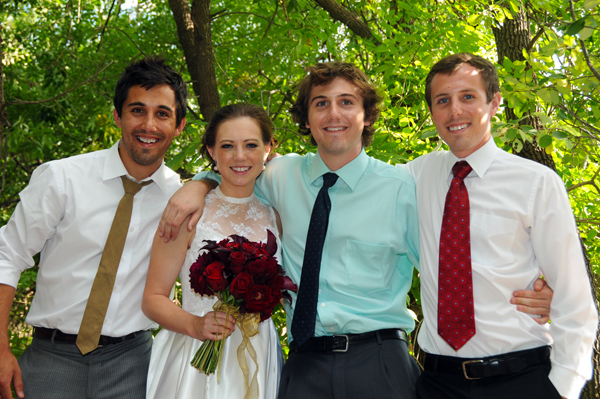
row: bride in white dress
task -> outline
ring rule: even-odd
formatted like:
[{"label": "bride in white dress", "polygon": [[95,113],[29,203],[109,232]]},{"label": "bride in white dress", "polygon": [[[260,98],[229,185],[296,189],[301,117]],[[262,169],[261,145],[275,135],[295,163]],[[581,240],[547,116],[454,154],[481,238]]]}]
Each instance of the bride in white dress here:
[{"label": "bride in white dress", "polygon": [[[197,258],[205,240],[219,241],[232,234],[242,235],[252,241],[267,241],[267,228],[279,237],[278,218],[274,210],[257,199],[253,192],[255,182],[271,149],[271,123],[264,109],[254,105],[238,104],[224,107],[216,112],[206,130],[202,150],[205,155],[210,155],[211,163],[222,176],[221,185],[207,195],[204,213],[193,233],[183,228],[175,241],[165,245],[161,237],[155,236],[142,306],[144,313],[163,327],[154,339],[147,383],[147,399],[243,399],[248,387],[238,361],[237,350],[242,340],[241,333],[235,326],[233,317],[211,310],[216,298],[197,295],[190,287],[189,267]],[[283,361],[277,331],[269,319],[259,324],[259,334],[249,339],[257,353],[259,398],[276,399],[280,372]],[[204,339],[220,339],[229,335],[225,342],[219,382],[215,373],[208,376],[189,365]],[[178,274],[182,284],[182,307],[177,306],[169,297]],[[255,362],[246,356],[251,379],[256,370]],[[278,240],[277,260],[281,260]]]}]

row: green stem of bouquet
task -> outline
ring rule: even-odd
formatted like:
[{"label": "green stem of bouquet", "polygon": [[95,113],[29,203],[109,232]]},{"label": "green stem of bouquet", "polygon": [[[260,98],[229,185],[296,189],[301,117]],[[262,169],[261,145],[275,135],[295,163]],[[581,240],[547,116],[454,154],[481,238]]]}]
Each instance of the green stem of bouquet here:
[{"label": "green stem of bouquet", "polygon": [[[191,363],[192,366],[207,375],[214,374],[222,357],[222,350],[224,342],[226,338],[223,338],[219,340],[205,340],[195,355]],[[221,301],[230,304],[235,302],[236,300],[230,293],[228,289],[220,292]]]}]

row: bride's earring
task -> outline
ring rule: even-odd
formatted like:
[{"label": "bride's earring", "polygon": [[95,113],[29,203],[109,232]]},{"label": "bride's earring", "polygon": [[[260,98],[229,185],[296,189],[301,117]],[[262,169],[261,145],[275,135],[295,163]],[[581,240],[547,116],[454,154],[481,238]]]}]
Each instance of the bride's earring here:
[{"label": "bride's earring", "polygon": [[218,171],[218,168],[216,162],[214,165],[214,171]]}]

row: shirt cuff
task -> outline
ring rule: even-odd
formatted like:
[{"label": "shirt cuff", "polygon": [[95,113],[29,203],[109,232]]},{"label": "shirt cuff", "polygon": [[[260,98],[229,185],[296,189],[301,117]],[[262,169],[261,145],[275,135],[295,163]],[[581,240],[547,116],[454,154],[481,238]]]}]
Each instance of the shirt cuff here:
[{"label": "shirt cuff", "polygon": [[221,182],[221,176],[218,174],[212,171],[204,171],[198,173],[194,176],[192,180],[198,180],[209,179],[215,181],[219,183]]},{"label": "shirt cuff", "polygon": [[577,399],[587,380],[586,378],[577,373],[562,367],[553,362],[552,364],[552,368],[549,374],[549,379],[562,397],[569,399]]},{"label": "shirt cuff", "polygon": [[14,266],[10,264],[7,264],[0,262],[0,284],[9,285],[16,289],[20,278],[21,272],[20,270],[16,270]]}]

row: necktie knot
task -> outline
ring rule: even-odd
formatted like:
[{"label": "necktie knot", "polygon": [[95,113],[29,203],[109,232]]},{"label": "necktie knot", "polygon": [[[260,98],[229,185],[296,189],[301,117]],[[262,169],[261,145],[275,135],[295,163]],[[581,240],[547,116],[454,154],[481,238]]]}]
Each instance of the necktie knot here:
[{"label": "necktie knot", "polygon": [[336,182],[339,176],[338,175],[334,173],[329,172],[324,175],[323,176],[323,187],[328,188],[332,187]]},{"label": "necktie knot", "polygon": [[138,183],[133,181],[129,179],[125,176],[121,176],[121,178],[125,192],[125,193],[130,194],[134,196],[145,186],[151,183],[153,181],[151,180],[147,181],[143,183]]},{"label": "necktie knot", "polygon": [[454,177],[458,178],[463,179],[472,171],[472,167],[465,161],[460,161],[455,164],[452,169],[453,175]]}]

